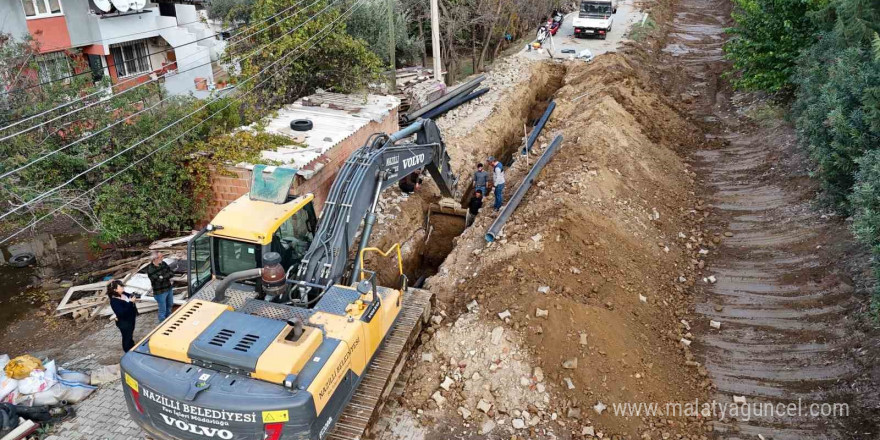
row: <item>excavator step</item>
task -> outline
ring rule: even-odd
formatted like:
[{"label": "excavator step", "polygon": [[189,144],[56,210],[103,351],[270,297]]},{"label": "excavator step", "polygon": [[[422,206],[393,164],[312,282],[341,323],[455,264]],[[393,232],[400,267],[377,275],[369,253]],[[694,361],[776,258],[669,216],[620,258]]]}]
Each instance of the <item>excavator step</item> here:
[{"label": "excavator step", "polygon": [[397,319],[382,345],[371,361],[366,373],[350,402],[342,412],[333,430],[327,438],[333,440],[348,440],[361,439],[368,435],[369,430],[378,418],[407,358],[408,353],[420,334],[422,327],[429,319],[434,295],[429,291],[411,288],[404,295],[403,304]]}]

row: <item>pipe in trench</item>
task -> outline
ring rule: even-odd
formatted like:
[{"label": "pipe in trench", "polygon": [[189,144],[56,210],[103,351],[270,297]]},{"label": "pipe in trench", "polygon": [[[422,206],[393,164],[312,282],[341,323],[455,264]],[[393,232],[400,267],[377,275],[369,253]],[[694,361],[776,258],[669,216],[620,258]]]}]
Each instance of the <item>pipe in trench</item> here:
[{"label": "pipe in trench", "polygon": [[558,135],[547,148],[539,159],[534,165],[516,191],[507,203],[502,209],[499,215],[491,225],[485,236],[486,242],[493,242],[499,234],[501,229],[522,200],[524,196],[540,172],[561,144],[563,140],[563,135]]},{"label": "pipe in trench", "polygon": [[556,106],[555,101],[551,101],[548,106],[544,113],[535,126],[528,138],[526,144],[522,150],[522,155],[526,155],[531,151],[532,147]]}]

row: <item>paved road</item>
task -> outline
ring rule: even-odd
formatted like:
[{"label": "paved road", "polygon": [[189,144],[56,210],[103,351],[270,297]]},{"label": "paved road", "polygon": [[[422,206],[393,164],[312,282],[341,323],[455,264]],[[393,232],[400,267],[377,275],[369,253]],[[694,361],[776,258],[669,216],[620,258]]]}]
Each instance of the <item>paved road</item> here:
[{"label": "paved road", "polygon": [[[573,49],[578,53],[584,49],[588,49],[596,56],[603,53],[615,51],[626,36],[634,23],[642,20],[644,14],[638,10],[634,9],[633,0],[621,0],[618,4],[618,10],[614,17],[612,29],[605,40],[594,38],[580,39],[574,37],[573,19],[577,16],[577,12],[572,12],[566,16],[560,29],[552,42],[552,52],[555,58],[567,58],[572,55],[562,53],[562,49]],[[534,59],[547,59],[550,55],[545,51],[527,51],[525,47],[519,55]]]},{"label": "paved road", "polygon": [[[129,417],[124,398],[121,380],[101,386],[87,399],[75,406],[76,417],[52,427],[45,440],[135,440],[144,438],[142,431]],[[104,328],[70,347],[58,360],[62,362],[77,358],[81,359],[68,366],[71,370],[86,371],[117,362],[122,353],[119,330],[112,324],[107,324]],[[156,312],[141,314],[137,320],[135,340],[141,340],[156,324]]]}]

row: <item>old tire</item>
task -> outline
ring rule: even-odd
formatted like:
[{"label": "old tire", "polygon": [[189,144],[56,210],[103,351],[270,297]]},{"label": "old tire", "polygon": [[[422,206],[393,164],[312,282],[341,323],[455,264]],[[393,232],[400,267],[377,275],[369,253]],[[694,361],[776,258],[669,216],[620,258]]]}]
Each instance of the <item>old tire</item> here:
[{"label": "old tire", "polygon": [[290,128],[295,131],[310,131],[313,127],[313,122],[307,119],[295,119],[290,122]]},{"label": "old tire", "polygon": [[8,264],[11,266],[21,268],[28,266],[34,263],[36,259],[35,255],[32,253],[26,252],[13,255],[10,259]]}]

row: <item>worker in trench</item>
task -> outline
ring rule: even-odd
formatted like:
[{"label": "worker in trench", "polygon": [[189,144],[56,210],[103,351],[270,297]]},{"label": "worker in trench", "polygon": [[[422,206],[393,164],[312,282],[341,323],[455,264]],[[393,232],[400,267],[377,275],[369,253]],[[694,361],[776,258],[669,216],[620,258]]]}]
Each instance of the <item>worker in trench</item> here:
[{"label": "worker in trench", "polygon": [[419,189],[423,181],[420,176],[421,174],[421,169],[417,169],[406,177],[400,180],[398,184],[401,191],[406,195],[408,195]]},{"label": "worker in trench", "polygon": [[493,168],[492,181],[490,185],[490,189],[494,189],[494,211],[498,212],[503,205],[503,192],[505,184],[505,178],[503,166],[494,156],[489,156],[488,161],[489,166]]},{"label": "worker in trench", "polygon": [[477,166],[477,170],[474,172],[473,181],[475,191],[480,190],[484,196],[488,185],[489,177],[488,172],[484,171],[483,164],[478,162]]},{"label": "worker in trench", "polygon": [[468,204],[468,209],[466,217],[466,227],[470,227],[473,223],[483,204],[483,189],[476,189]]},{"label": "worker in trench", "polygon": [[125,292],[123,283],[119,280],[112,280],[107,287],[107,294],[109,298],[110,306],[116,317],[116,324],[121,333],[123,351],[128,352],[134,345],[133,335],[135,328],[136,319],[138,312],[136,305],[137,297]]}]

